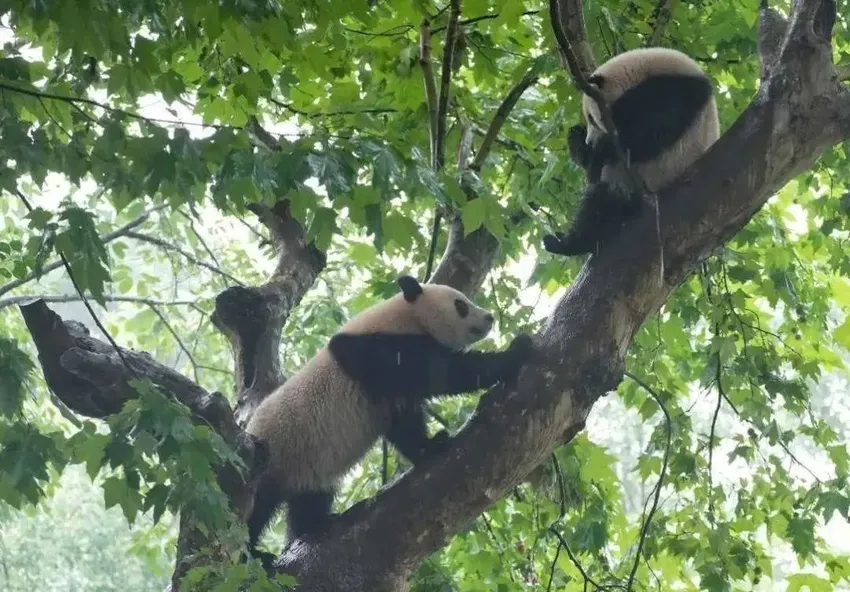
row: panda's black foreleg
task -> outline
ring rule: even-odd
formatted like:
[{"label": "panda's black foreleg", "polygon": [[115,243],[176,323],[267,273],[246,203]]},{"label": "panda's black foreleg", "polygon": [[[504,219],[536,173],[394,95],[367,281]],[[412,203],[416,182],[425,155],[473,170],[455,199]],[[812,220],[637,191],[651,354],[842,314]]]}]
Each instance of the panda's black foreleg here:
[{"label": "panda's black foreleg", "polygon": [[[490,387],[499,382],[513,383],[522,367],[531,357],[533,350],[533,345],[530,335],[520,335],[515,338],[506,350],[498,352],[471,351],[461,352],[444,348],[434,352],[428,361],[424,376],[418,379],[420,393],[427,397],[433,397],[463,394]],[[398,394],[403,397],[406,390],[399,390]]]},{"label": "panda's black foreleg", "polygon": [[394,402],[391,417],[390,428],[386,435],[387,440],[406,458],[412,463],[416,464],[428,457],[438,453],[444,448],[449,439],[448,431],[442,430],[432,438],[428,437],[426,417],[421,401],[413,399],[399,399]]},{"label": "panda's black foreleg", "polygon": [[530,336],[518,336],[507,350],[499,352],[455,351],[441,345],[432,337],[425,335],[407,335],[380,333],[357,335],[338,333],[330,340],[329,349],[345,372],[360,383],[371,396],[383,398],[405,398],[416,400],[443,395],[461,394],[489,387],[500,381],[513,380],[533,350]]},{"label": "panda's black foreleg", "polygon": [[638,193],[629,195],[613,191],[605,184],[588,187],[583,195],[573,224],[568,232],[544,236],[544,248],[550,253],[567,256],[595,253],[617,236],[624,223],[639,214],[643,205],[642,196]]},{"label": "panda's black foreleg", "polygon": [[332,509],[335,493],[334,489],[301,492],[290,497],[287,502],[288,534],[290,540],[314,533],[326,526],[332,515]]}]

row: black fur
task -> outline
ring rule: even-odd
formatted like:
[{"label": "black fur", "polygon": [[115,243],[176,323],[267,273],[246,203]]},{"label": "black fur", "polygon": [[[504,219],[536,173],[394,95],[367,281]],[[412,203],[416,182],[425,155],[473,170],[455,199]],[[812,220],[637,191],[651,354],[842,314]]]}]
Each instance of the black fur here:
[{"label": "black fur", "polygon": [[369,396],[393,400],[393,413],[387,438],[408,460],[415,463],[440,451],[448,440],[448,432],[441,431],[432,438],[427,437],[426,418],[422,404],[424,400],[436,396],[461,394],[492,386],[498,382],[515,380],[522,365],[530,356],[533,346],[530,336],[522,335],[515,338],[508,349],[502,352],[454,351],[442,345],[431,336],[378,333],[359,335],[339,333],[330,340],[329,350],[346,374],[361,383]]},{"label": "black fur", "polygon": [[[631,164],[640,164],[657,158],[672,146],[693,124],[696,117],[710,99],[713,91],[710,81],[704,76],[673,74],[654,76],[628,90],[610,107],[621,145]],[[575,163],[586,171],[587,186],[581,199],[574,223],[568,232],[544,236],[544,248],[551,253],[569,256],[595,252],[616,236],[623,225],[642,211],[642,194],[638,191],[617,191],[600,181],[603,166],[619,161],[611,135],[602,136],[594,147],[583,143],[587,132],[585,126],[577,125],[570,129],[568,143],[570,154]]]},{"label": "black fur", "polygon": [[361,383],[369,395],[377,397],[398,397],[421,399],[443,395],[461,394],[488,387],[515,376],[531,351],[532,345],[530,336],[517,336],[507,350],[501,352],[457,351],[449,349],[428,335],[377,333],[359,335],[338,333],[330,340],[329,350],[346,374]]},{"label": "black fur", "polygon": [[404,275],[398,278],[397,283],[402,290],[405,300],[409,302],[413,302],[423,293],[423,289],[418,281],[413,277],[408,275]]},{"label": "black fur", "polygon": [[428,437],[426,416],[420,401],[400,399],[394,402],[391,418],[391,426],[385,438],[406,458],[412,463],[416,464],[429,457],[437,454],[445,447],[449,440],[449,433],[445,430],[441,430],[432,438]]},{"label": "black fur", "polygon": [[276,557],[270,553],[257,549],[256,546],[263,531],[283,503],[287,503],[287,512],[288,538],[293,539],[318,531],[327,524],[330,517],[335,494],[334,489],[303,492],[287,497],[281,494],[280,489],[271,481],[264,481],[258,487],[252,512],[247,522],[249,534],[248,547],[253,557],[260,559],[265,569],[270,570]]},{"label": "black fur", "polygon": [[672,74],[654,76],[628,90],[611,107],[612,117],[622,144],[632,163],[641,163],[655,159],[672,146],[693,124],[696,117],[712,96],[712,85],[706,76]]}]

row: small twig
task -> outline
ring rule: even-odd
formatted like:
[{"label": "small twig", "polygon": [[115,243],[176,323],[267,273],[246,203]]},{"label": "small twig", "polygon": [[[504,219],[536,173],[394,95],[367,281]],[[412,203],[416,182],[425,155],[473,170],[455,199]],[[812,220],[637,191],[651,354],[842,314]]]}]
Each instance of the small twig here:
[{"label": "small twig", "polygon": [[176,245],[159,238],[133,231],[124,234],[129,238],[156,245],[163,249],[176,252],[194,264],[207,269],[241,286],[245,284],[230,274],[213,265],[203,261]]},{"label": "small twig", "polygon": [[597,590],[603,588],[589,576],[581,564],[571,550],[567,542],[561,534],[552,526],[548,527],[548,531],[555,535],[559,541],[559,548],[563,548],[568,555],[571,561],[580,573],[584,580],[585,584],[590,583]]},{"label": "small twig", "polygon": [[458,28],[458,22],[460,14],[460,0],[450,0],[449,20],[443,50],[443,57],[441,73],[441,79],[437,109],[436,138],[436,148],[434,156],[435,162],[435,170],[439,171],[443,169],[445,161],[446,127],[449,99],[451,91],[451,80]]},{"label": "small twig", "polygon": [[343,27],[347,31],[353,33],[371,37],[394,37],[401,36],[414,29],[413,25],[398,25],[378,33],[356,29],[349,27]]},{"label": "small twig", "polygon": [[[715,517],[713,495],[713,458],[716,430],[716,426],[720,411],[722,402],[726,396],[722,384],[722,371],[719,351],[716,355],[716,367],[715,378],[717,385],[718,392],[717,401],[714,411],[710,428],[708,448],[708,471],[709,489],[708,494],[709,518],[714,525]],[[716,326],[716,332],[720,328]]]},{"label": "small twig", "polygon": [[[429,118],[430,159],[432,168],[437,170],[437,156],[439,147],[438,134],[438,107],[439,99],[437,93],[431,55],[431,33],[430,20],[424,19],[420,28],[420,64],[423,74]],[[423,281],[427,282],[430,278],[432,271],[442,215],[438,204],[437,204],[433,222],[427,263]]]},{"label": "small twig", "polygon": [[437,147],[437,123],[438,99],[431,55],[431,33],[430,22],[427,20],[423,20],[420,30],[420,56],[419,60],[423,73],[427,104],[429,115],[429,135],[430,141],[431,163],[433,169],[435,166],[435,158]]},{"label": "small twig", "polygon": [[213,261],[217,267],[220,267],[220,263],[214,253],[207,244],[199,232],[195,227],[193,218],[178,208],[177,212],[186,219],[192,232],[196,238]]},{"label": "small twig", "polygon": [[215,129],[238,130],[243,129],[236,126],[220,124],[212,124],[147,117],[124,109],[113,107],[86,97],[74,97],[20,87],[4,82],[0,82],[0,89],[6,90],[40,99],[46,99],[64,102],[76,108],[90,121],[95,121],[90,115],[80,110],[79,105],[83,104],[102,109],[106,111],[149,123],[157,123],[182,127],[191,126]]},{"label": "small twig", "polygon": [[430,280],[433,270],[435,260],[436,250],[439,235],[440,225],[442,217],[438,204],[432,227],[429,249],[424,276],[423,277],[423,282],[426,283]]},{"label": "small twig", "polygon": [[480,171],[510,113],[526,89],[536,83],[539,79],[536,68],[532,67],[523,77],[507,94],[497,109],[488,127],[478,151],[469,168],[477,173]]},{"label": "small twig", "polygon": [[201,383],[198,371],[198,365],[193,355],[187,346],[183,342],[178,333],[171,325],[163,314],[159,310],[155,305],[149,305],[149,307],[157,316],[172,336],[180,348],[187,356],[193,369],[193,375],[196,383],[200,385]]},{"label": "small twig", "polygon": [[[204,314],[204,311],[197,306],[197,301],[188,301],[180,300],[170,301],[130,296],[105,295],[103,299],[107,302],[122,302],[142,304],[149,306],[188,306]],[[0,299],[0,309],[15,305],[33,299],[40,299],[46,302],[61,303],[78,302],[82,300],[79,294],[70,294],[66,295],[24,295],[9,297],[5,299]]]},{"label": "small twig", "polygon": [[375,107],[359,109],[350,109],[334,111],[320,112],[316,112],[306,111],[295,107],[288,103],[272,97],[266,97],[270,102],[279,107],[301,116],[311,119],[326,117],[353,115],[398,113],[398,109],[386,107]]},{"label": "small twig", "polygon": [[[112,232],[103,236],[102,243],[106,244],[116,239],[127,235],[129,231],[141,225],[148,220],[150,214],[168,207],[168,204],[161,204],[146,211],[138,217]],[[54,261],[42,267],[41,273],[31,272],[22,278],[14,280],[0,287],[0,296],[36,278],[56,269],[62,266],[62,260]]]},{"label": "small twig", "polygon": [[634,563],[625,589],[631,591],[640,560],[642,556],[642,551],[652,519],[658,510],[661,490],[665,480],[672,443],[672,421],[669,412],[658,393],[630,371],[623,373],[651,395],[664,413],[666,424],[667,440],[660,473],[655,487],[653,503],[642,525]]},{"label": "small twig", "polygon": [[[481,15],[476,17],[472,17],[459,21],[459,26],[468,26],[482,21],[496,19],[500,17],[501,13],[491,13],[489,14]],[[542,9],[524,11],[520,16],[532,16],[537,15],[546,9],[540,8]],[[445,25],[440,27],[435,27],[432,32],[434,34],[438,34],[447,28]]]},{"label": "small twig", "polygon": [[657,46],[660,42],[663,35],[672,18],[673,10],[676,0],[659,0],[650,17],[651,27],[651,33],[646,43],[646,47],[650,47]]}]

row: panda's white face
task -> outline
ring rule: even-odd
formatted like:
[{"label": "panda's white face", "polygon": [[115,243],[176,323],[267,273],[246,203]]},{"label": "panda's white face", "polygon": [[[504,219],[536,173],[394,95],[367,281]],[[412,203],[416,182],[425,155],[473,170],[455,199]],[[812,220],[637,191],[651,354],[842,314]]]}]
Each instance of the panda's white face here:
[{"label": "panda's white face", "polygon": [[413,302],[409,303],[424,330],[443,345],[456,350],[463,350],[486,336],[495,324],[493,315],[473,303],[462,293],[448,286],[435,284],[422,284],[423,293]]},{"label": "panda's white face", "polygon": [[601,136],[605,135],[607,133],[604,127],[600,113],[594,102],[593,104],[594,108],[585,109],[585,118],[587,125],[586,144],[590,146],[595,146]]},{"label": "panda's white face", "polygon": [[[583,95],[582,100],[582,105],[583,113],[587,126],[586,144],[594,147],[601,137],[611,132],[605,128],[603,118],[596,101],[587,95]],[[590,78],[591,82],[600,90],[609,108],[613,103],[622,93],[621,85],[613,84],[598,70]]]}]

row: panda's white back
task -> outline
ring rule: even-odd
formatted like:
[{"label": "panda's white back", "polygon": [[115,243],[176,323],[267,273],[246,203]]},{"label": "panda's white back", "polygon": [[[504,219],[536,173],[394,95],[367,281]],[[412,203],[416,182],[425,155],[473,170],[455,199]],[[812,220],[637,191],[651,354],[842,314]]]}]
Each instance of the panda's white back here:
[{"label": "panda's white back", "polygon": [[366,453],[388,426],[390,408],[366,397],[358,385],[344,374],[327,349],[323,348],[307,364],[262,402],[250,420],[246,431],[268,442],[270,449],[269,471],[281,490],[293,492],[328,488],[336,484]]}]

